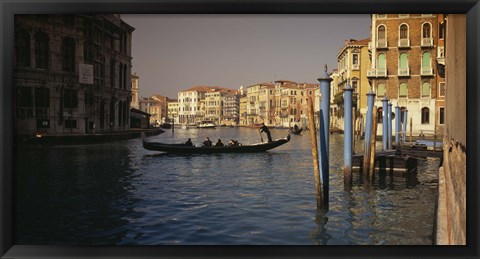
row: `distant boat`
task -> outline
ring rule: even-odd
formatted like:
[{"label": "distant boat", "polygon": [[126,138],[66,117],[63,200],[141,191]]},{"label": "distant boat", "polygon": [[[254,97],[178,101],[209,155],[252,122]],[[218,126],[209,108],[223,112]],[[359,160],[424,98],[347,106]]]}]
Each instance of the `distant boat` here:
[{"label": "distant boat", "polygon": [[304,128],[298,128],[295,130],[294,128],[290,128],[292,129],[289,129],[289,131],[291,134],[300,135],[303,129]]},{"label": "distant boat", "polygon": [[172,125],[168,123],[162,123],[160,126],[160,128],[167,129],[171,129]]},{"label": "distant boat", "polygon": [[212,122],[214,121],[210,121],[206,120],[204,121],[202,121],[197,124],[197,128],[214,128],[217,126]]},{"label": "distant boat", "polygon": [[248,145],[226,146],[197,147],[184,144],[169,144],[157,142],[147,142],[143,139],[143,147],[148,150],[159,151],[178,154],[202,154],[225,153],[247,153],[264,152],[271,149],[275,148],[289,142],[290,138],[290,133],[286,138],[278,139],[273,141],[269,143],[260,143]]}]

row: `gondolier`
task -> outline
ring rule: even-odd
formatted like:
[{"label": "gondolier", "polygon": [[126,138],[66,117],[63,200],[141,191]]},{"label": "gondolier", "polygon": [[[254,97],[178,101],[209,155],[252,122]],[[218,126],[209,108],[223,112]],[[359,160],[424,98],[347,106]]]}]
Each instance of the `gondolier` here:
[{"label": "gondolier", "polygon": [[262,124],[262,125],[260,129],[261,131],[259,132],[265,132],[268,138],[268,143],[271,143],[272,141],[271,133],[270,132],[267,126],[263,123]]}]

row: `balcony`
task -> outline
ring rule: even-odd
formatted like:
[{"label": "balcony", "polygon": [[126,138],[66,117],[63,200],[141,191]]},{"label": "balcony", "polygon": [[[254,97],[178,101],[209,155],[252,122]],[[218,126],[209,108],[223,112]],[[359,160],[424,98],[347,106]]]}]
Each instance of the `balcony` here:
[{"label": "balcony", "polygon": [[399,39],[398,42],[398,48],[409,48],[410,46],[410,39]]},{"label": "balcony", "polygon": [[360,69],[360,65],[358,64],[353,64],[352,66],[352,70],[359,70]]},{"label": "balcony", "polygon": [[378,39],[376,44],[376,48],[379,49],[389,48],[388,47],[387,40],[385,39]]},{"label": "balcony", "polygon": [[421,41],[421,47],[433,47],[433,38],[422,38]]},{"label": "balcony", "polygon": [[433,68],[431,67],[422,68],[424,67],[421,68],[421,74],[419,75],[424,76],[433,76]]},{"label": "balcony", "polygon": [[398,75],[399,77],[406,76],[410,76],[410,72],[409,67],[405,68],[398,68]]},{"label": "balcony", "polygon": [[387,77],[387,69],[385,68],[377,69],[371,69],[367,71],[367,77]]}]

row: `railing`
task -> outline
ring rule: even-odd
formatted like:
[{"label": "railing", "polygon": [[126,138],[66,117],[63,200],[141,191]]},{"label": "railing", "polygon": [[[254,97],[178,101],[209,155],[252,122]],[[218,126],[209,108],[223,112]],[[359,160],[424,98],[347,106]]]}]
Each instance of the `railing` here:
[{"label": "railing", "polygon": [[405,68],[398,68],[398,76],[409,76],[410,74],[409,67]]},{"label": "railing", "polygon": [[387,77],[387,69],[385,68],[378,68],[377,71],[377,77]]},{"label": "railing", "polygon": [[386,48],[388,47],[387,40],[385,39],[378,39],[377,42],[376,47],[379,48]]},{"label": "railing", "polygon": [[424,76],[433,76],[433,69],[432,67],[428,67],[426,68],[422,67],[421,70],[421,75]]},{"label": "railing", "polygon": [[379,68],[377,69],[371,69],[367,71],[367,77],[387,77],[388,73],[386,68]]},{"label": "railing", "polygon": [[398,42],[398,46],[399,48],[406,47],[410,47],[410,39],[399,39]]},{"label": "railing", "polygon": [[433,38],[422,38],[421,41],[421,46],[424,47],[432,47],[433,45]]}]

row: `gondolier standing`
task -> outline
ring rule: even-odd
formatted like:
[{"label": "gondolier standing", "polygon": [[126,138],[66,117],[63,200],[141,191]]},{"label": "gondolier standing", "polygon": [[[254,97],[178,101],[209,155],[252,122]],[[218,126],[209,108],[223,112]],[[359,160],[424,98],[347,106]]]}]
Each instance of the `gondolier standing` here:
[{"label": "gondolier standing", "polygon": [[267,126],[263,123],[262,122],[262,127],[260,129],[261,131],[259,132],[265,132],[267,135],[268,139],[268,143],[271,143],[272,141],[271,134]]}]

